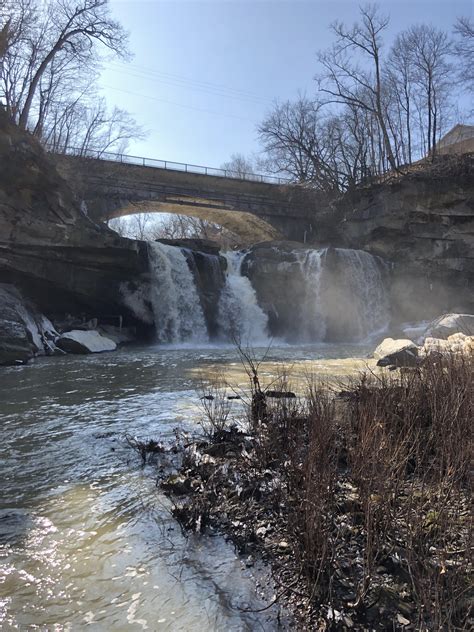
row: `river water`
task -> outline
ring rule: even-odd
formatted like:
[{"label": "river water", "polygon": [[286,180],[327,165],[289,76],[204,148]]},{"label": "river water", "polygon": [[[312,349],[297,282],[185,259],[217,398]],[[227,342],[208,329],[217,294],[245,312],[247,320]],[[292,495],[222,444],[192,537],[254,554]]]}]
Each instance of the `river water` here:
[{"label": "river water", "polygon": [[[27,366],[0,369],[0,412],[2,439],[0,446],[1,501],[0,510],[0,625],[2,630],[138,630],[207,631],[288,629],[288,623],[277,626],[278,606],[257,614],[241,610],[262,608],[272,599],[271,585],[263,595],[256,584],[263,578],[258,566],[248,566],[221,537],[185,536],[170,514],[169,500],[156,488],[153,466],[141,467],[139,456],[126,445],[125,434],[171,441],[176,427],[196,433],[201,415],[197,386],[202,374],[216,365],[228,369],[238,383],[243,379],[235,349],[208,346],[200,349],[155,347],[125,348],[110,354],[41,359]],[[364,357],[366,348],[322,345],[310,347],[271,348],[262,370],[270,375],[281,362],[305,371],[309,366],[329,375],[360,369],[363,363],[341,362],[327,358]]]}]

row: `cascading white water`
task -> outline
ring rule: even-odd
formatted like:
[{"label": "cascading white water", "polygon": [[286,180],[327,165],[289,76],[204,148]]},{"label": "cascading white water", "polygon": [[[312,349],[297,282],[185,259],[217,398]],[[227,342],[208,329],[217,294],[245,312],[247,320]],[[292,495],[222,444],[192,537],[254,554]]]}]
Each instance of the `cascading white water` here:
[{"label": "cascading white water", "polygon": [[[270,327],[275,335],[290,342],[321,342],[327,340],[362,340],[372,333],[382,330],[388,323],[388,300],[384,282],[383,261],[363,251],[346,249],[299,249],[292,251],[282,251],[281,257],[270,259],[269,268],[261,268],[254,288],[250,279],[242,273],[242,264],[247,252],[233,252],[223,253],[227,263],[224,286],[222,287],[222,264],[218,256],[201,253],[189,254],[179,247],[154,242],[149,244],[149,258],[152,281],[150,285],[150,299],[159,342],[201,344],[209,341],[209,333],[223,341],[239,340],[242,344],[263,345],[268,344]],[[269,321],[269,315],[260,307],[258,296],[273,320]]]},{"label": "cascading white water", "polygon": [[276,306],[275,310],[284,325],[284,335],[286,339],[302,342],[319,342],[327,340],[362,340],[372,333],[379,331],[388,324],[388,300],[384,282],[383,261],[363,251],[347,249],[298,249],[289,254],[284,255],[287,260],[277,264],[275,272],[277,276],[275,287],[281,288],[283,295],[275,297]]},{"label": "cascading white water", "polygon": [[163,244],[158,242],[149,242],[149,261],[152,278],[150,297],[153,310],[157,336],[160,343],[200,343],[208,341],[208,335],[205,319],[193,276],[185,256],[180,248]]},{"label": "cascading white water", "polygon": [[256,293],[249,279],[241,273],[241,268],[246,252],[228,252],[223,254],[227,262],[226,281],[220,297],[218,317],[218,322],[222,337],[226,340],[237,340],[243,344],[268,344],[268,318],[258,304]]},{"label": "cascading white water", "polygon": [[321,297],[321,282],[323,267],[323,256],[326,250],[302,250],[296,252],[296,258],[301,270],[301,274],[305,280],[305,292],[302,300],[300,316],[301,328],[299,335],[301,339],[312,341],[320,341],[324,340],[326,332],[326,326],[324,310]]},{"label": "cascading white water", "polygon": [[359,338],[381,330],[387,326],[389,318],[389,303],[382,273],[383,261],[362,250],[342,249],[336,248],[337,255],[342,261],[346,278],[351,291],[358,323]]}]

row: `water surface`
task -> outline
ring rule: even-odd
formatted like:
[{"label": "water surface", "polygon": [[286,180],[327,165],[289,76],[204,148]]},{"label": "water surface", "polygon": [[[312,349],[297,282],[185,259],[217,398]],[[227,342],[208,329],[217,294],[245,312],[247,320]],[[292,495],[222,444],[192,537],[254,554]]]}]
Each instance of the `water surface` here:
[{"label": "water surface", "polygon": [[[156,488],[153,466],[141,467],[139,459],[124,440],[126,434],[165,441],[173,439],[175,427],[196,433],[201,415],[197,388],[202,376],[222,366],[237,384],[245,381],[235,349],[227,347],[171,348],[155,347],[122,349],[111,354],[42,359],[24,367],[0,368],[0,415],[2,438],[0,449],[2,492],[0,504],[0,624],[2,630],[147,630],[280,630],[277,621],[278,606],[261,613],[245,613],[241,609],[265,607],[271,597],[271,585],[262,596],[256,583],[263,578],[255,566],[248,566],[221,537],[184,536],[170,513],[170,502]],[[316,347],[282,347],[269,349],[261,371],[270,377],[280,363],[306,372],[309,366],[325,373],[359,370],[364,364],[326,359],[365,355],[366,348],[321,345]]]}]

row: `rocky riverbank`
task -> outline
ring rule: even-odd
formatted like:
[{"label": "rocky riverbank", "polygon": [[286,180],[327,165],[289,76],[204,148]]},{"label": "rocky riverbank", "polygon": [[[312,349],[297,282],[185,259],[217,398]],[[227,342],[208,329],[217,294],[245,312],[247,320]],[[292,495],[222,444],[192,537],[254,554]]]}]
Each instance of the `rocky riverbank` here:
[{"label": "rocky riverbank", "polygon": [[465,629],[471,625],[468,585],[472,564],[469,554],[471,523],[469,503],[471,449],[469,440],[474,403],[471,384],[474,354],[452,354],[427,358],[414,372],[365,374],[336,392],[310,380],[299,398],[289,390],[288,376],[282,381],[263,384],[256,361],[246,353],[242,358],[250,379],[248,391],[242,393],[241,415],[231,419],[229,403],[236,393],[223,383],[206,385],[202,392],[204,437],[181,436],[176,443],[166,447],[155,441],[135,443],[145,461],[154,452],[161,486],[173,501],[173,512],[185,530],[204,534],[225,533],[249,565],[262,558],[271,566],[277,591],[274,599],[290,607],[298,620],[297,629],[367,630]]}]

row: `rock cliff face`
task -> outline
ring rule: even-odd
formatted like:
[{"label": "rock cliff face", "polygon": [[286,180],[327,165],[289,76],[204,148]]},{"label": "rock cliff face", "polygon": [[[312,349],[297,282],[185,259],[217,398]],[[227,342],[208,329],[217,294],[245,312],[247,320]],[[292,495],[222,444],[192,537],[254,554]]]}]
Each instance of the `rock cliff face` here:
[{"label": "rock cliff face", "polygon": [[[67,313],[86,318],[120,316],[125,324],[141,325],[123,303],[120,285],[125,281],[133,284],[146,275],[148,270],[145,244],[121,238],[105,226],[96,225],[85,215],[67,183],[60,176],[48,156],[34,139],[11,124],[0,109],[0,282],[16,288],[22,301],[31,301],[37,311],[51,318],[63,318]],[[16,359],[23,360],[38,352],[30,335],[22,326],[23,318],[18,302],[9,301],[8,318],[3,313],[0,317],[15,334],[17,340],[9,352],[7,346],[8,331],[4,331],[2,337],[5,344],[3,359],[5,363]],[[8,309],[4,300],[0,308]]]},{"label": "rock cliff face", "polygon": [[401,320],[428,318],[450,310],[472,312],[474,308],[474,155],[468,154],[460,157],[440,157],[438,162],[419,171],[346,194],[329,209],[319,214],[317,237],[323,243],[362,249],[395,262],[392,290],[393,303]]},{"label": "rock cliff face", "polygon": [[121,314],[126,318],[132,318],[122,303],[120,293],[120,282],[137,279],[148,271],[145,247],[139,242],[123,239],[105,226],[96,225],[86,217],[67,184],[59,175],[50,159],[35,140],[9,123],[4,114],[0,113],[0,282],[13,283],[46,314],[53,315],[67,312],[80,313],[90,316]]}]

